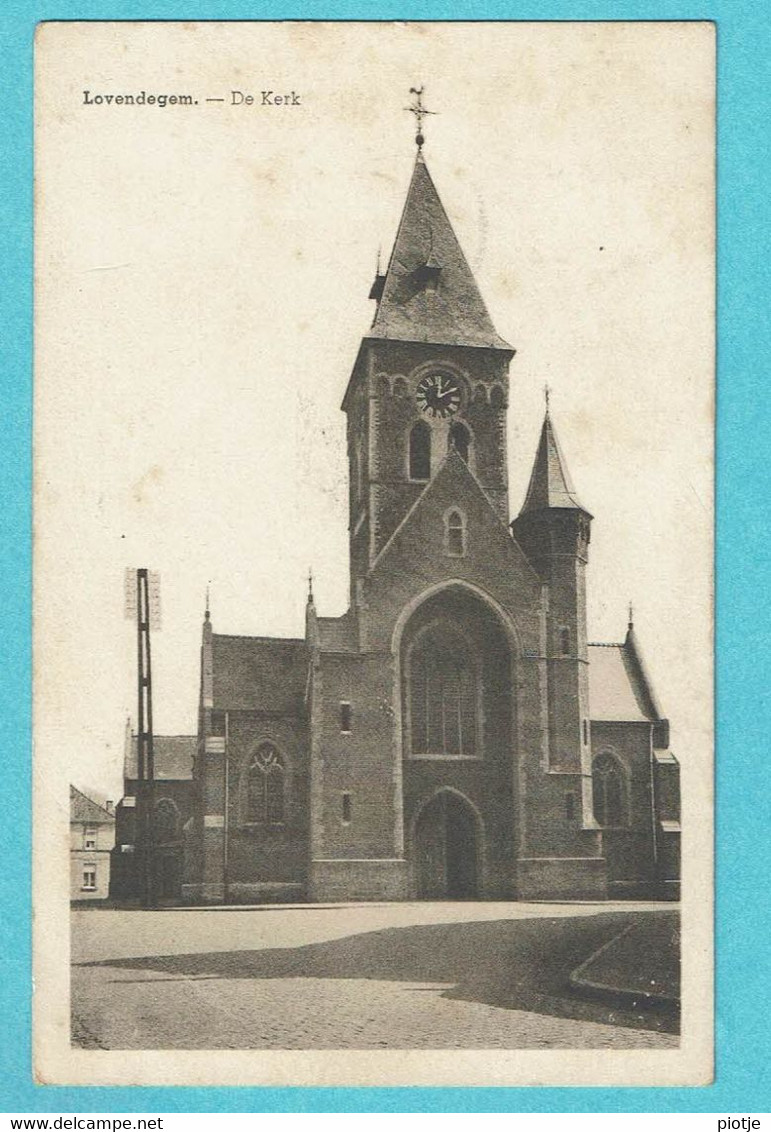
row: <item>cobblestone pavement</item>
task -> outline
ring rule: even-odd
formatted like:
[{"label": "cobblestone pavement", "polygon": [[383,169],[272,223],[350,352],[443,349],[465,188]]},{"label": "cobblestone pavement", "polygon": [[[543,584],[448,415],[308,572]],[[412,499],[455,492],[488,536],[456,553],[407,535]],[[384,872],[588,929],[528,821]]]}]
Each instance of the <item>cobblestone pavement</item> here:
[{"label": "cobblestone pavement", "polygon": [[289,1049],[330,1048],[674,1048],[678,1043],[675,1015],[653,1009],[637,1012],[628,1006],[585,998],[569,987],[569,975],[579,963],[635,920],[672,911],[672,905],[441,904],[443,903],[140,911],[81,910],[72,915],[72,1044],[88,1048]]}]

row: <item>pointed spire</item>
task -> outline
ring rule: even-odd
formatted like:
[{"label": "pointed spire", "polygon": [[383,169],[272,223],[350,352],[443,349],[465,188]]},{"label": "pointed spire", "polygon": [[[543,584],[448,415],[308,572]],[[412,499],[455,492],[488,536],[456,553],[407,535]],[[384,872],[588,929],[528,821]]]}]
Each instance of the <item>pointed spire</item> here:
[{"label": "pointed spire", "polygon": [[319,643],[318,620],[315,605],[313,589],[313,579],[312,568],[309,567],[308,574],[308,591],[305,614],[306,642],[310,648],[317,648]]},{"label": "pointed spire", "polygon": [[385,276],[378,276],[373,290],[379,303],[369,338],[493,348],[513,353],[512,349],[496,332],[475,280],[439,197],[419,148],[400,224]]},{"label": "pointed spire", "polygon": [[547,406],[537,451],[526,497],[521,513],[548,508],[561,508],[585,511],[577,497],[563,457],[549,412],[547,398]]}]

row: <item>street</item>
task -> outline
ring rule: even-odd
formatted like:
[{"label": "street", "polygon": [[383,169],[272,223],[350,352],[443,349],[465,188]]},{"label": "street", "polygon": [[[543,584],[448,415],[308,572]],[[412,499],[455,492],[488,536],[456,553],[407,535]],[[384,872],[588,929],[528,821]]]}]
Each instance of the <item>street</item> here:
[{"label": "street", "polygon": [[230,908],[178,908],[150,911],[87,909],[72,912],[72,1045],[90,1049],[551,1048],[675,1048],[678,1044],[676,1012],[621,996],[583,995],[569,982],[574,971],[621,932],[657,919],[676,922],[674,905],[639,904],[400,903],[388,904]]}]

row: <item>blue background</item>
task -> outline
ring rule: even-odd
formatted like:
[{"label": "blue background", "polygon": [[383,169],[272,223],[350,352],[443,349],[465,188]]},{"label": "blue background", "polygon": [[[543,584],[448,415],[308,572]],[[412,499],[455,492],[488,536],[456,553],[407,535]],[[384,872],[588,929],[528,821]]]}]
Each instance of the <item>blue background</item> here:
[{"label": "blue background", "polygon": [[[771,159],[771,6],[763,1],[618,3],[582,0],[524,3],[513,0],[400,1],[332,0],[300,6],[285,0],[186,0],[101,0],[34,4],[25,0],[3,0],[0,27],[0,71],[3,93],[0,123],[1,193],[0,380],[4,442],[0,462],[3,537],[0,541],[0,636],[4,657],[0,680],[0,748],[3,760],[3,820],[0,824],[0,999],[5,1033],[0,1046],[0,1109],[7,1111],[215,1111],[349,1111],[762,1112],[768,1110],[769,992],[771,985],[768,877],[769,779],[764,772],[771,732],[769,662],[769,523],[771,428],[766,392],[771,326],[771,229],[768,206]],[[31,600],[32,45],[35,22],[44,19],[368,19],[652,20],[709,19],[718,22],[719,150],[717,565],[717,1059],[715,1084],[699,1088],[468,1088],[448,1089],[74,1088],[35,1086],[31,1079],[30,988]]]}]

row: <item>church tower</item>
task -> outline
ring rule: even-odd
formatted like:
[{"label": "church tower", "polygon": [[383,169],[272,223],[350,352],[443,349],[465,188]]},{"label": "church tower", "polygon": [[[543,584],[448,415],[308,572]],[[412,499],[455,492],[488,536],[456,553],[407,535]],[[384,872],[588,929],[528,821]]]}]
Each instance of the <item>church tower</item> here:
[{"label": "church tower", "polygon": [[427,169],[419,133],[417,158],[393,249],[385,274],[377,274],[370,295],[377,304],[372,326],[362,342],[342,406],[346,413],[350,485],[350,549],[352,604],[357,604],[357,582],[367,574],[377,557],[453,447],[469,467],[505,523],[509,518],[506,449],[506,412],[508,400],[508,367],[515,350],[496,333],[474,278]]}]

